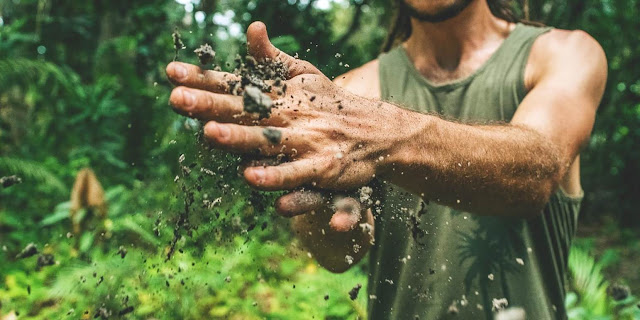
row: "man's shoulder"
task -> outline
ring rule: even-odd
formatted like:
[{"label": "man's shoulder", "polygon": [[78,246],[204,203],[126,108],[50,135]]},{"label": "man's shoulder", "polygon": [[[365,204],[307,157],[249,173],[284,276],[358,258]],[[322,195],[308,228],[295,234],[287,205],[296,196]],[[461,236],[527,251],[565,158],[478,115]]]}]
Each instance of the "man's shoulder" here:
[{"label": "man's shoulder", "polygon": [[337,77],[334,79],[334,83],[348,91],[354,94],[369,98],[373,98],[376,99],[380,97],[379,67],[378,59],[375,59],[366,63],[363,65]]},{"label": "man's shoulder", "polygon": [[581,30],[573,30],[553,29],[537,38],[533,44],[529,58],[529,63],[531,70],[528,74],[526,80],[527,86],[535,84],[542,77],[550,71],[562,66],[573,65],[582,65],[586,68],[593,68],[602,69],[604,64],[604,71],[606,75],[606,59],[604,51],[598,42],[590,35],[586,32]]}]

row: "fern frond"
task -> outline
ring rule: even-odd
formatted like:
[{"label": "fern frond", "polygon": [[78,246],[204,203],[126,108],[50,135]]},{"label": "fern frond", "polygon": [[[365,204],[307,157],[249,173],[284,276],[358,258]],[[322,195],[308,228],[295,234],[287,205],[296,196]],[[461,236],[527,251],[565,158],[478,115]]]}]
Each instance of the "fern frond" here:
[{"label": "fern frond", "polygon": [[65,89],[65,91],[73,92],[78,86],[79,82],[79,76],[71,70],[49,62],[22,58],[15,58],[17,59],[0,60],[0,88],[6,88],[15,84],[26,85],[34,83],[43,84],[49,80]]},{"label": "fern frond", "polygon": [[580,298],[580,303],[584,308],[589,310],[591,315],[607,315],[611,313],[611,305],[606,291],[609,284],[604,278],[602,271],[603,268],[601,264],[595,261],[594,257],[584,250],[576,247],[572,247],[568,262],[571,278],[571,285]]}]

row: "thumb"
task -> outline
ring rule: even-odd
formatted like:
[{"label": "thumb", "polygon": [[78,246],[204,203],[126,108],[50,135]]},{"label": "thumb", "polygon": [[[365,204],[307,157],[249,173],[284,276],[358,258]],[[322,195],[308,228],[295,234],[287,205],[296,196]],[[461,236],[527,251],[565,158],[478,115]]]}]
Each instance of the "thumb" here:
[{"label": "thumb", "polygon": [[308,62],[294,58],[278,49],[270,42],[267,32],[266,25],[259,21],[251,23],[247,30],[247,44],[249,54],[261,62],[272,60],[282,62],[287,67],[289,79],[298,75],[305,74],[323,74],[314,66]]}]

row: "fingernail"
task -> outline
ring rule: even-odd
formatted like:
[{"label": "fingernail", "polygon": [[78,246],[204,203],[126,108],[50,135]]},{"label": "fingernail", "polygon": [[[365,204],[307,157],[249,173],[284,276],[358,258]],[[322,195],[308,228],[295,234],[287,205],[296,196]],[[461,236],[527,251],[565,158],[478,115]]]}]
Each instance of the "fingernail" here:
[{"label": "fingernail", "polygon": [[227,126],[223,125],[217,125],[218,133],[218,137],[224,139],[222,140],[227,140],[230,136],[230,130]]},{"label": "fingernail", "polygon": [[188,107],[192,107],[195,103],[195,99],[193,95],[194,94],[192,94],[186,90],[182,90],[183,99],[183,103]]},{"label": "fingernail", "polygon": [[187,69],[182,66],[178,64],[175,64],[174,67],[174,76],[179,80],[183,80],[187,75]]}]

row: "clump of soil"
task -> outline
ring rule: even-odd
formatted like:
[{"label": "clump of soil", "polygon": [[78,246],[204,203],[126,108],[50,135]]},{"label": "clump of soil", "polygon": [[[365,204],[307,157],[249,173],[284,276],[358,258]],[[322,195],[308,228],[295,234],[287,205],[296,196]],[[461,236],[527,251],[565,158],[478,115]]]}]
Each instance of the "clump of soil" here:
[{"label": "clump of soil", "polygon": [[0,186],[1,184],[3,188],[7,188],[12,186],[16,184],[22,183],[22,179],[16,175],[10,175],[12,176],[7,176],[0,178]]},{"label": "clump of soil", "polygon": [[36,268],[38,272],[42,267],[54,265],[55,263],[55,259],[53,255],[51,254],[40,254],[37,259]]},{"label": "clump of soil", "polygon": [[269,118],[273,102],[270,97],[263,93],[259,88],[252,85],[247,85],[244,89],[243,96],[244,110],[245,112],[258,114],[259,119]]},{"label": "clump of soil", "polygon": [[194,53],[196,53],[199,59],[201,65],[206,66],[204,65],[210,64],[214,60],[216,53],[213,49],[209,44],[203,44],[205,45],[201,45],[198,49],[194,50]]},{"label": "clump of soil", "polygon": [[349,296],[351,300],[356,300],[360,290],[362,287],[362,285],[358,283],[357,285],[352,288],[349,292]]},{"label": "clump of soil", "polygon": [[278,144],[281,142],[282,134],[280,130],[270,128],[266,128],[263,130],[263,134],[270,143],[276,145],[274,144]]},{"label": "clump of soil", "polygon": [[508,301],[506,298],[496,299],[494,298],[492,301],[492,311],[499,311],[504,309],[508,307]]},{"label": "clump of soil", "polygon": [[236,67],[233,73],[239,76],[241,80],[229,80],[227,83],[231,94],[238,95],[243,94],[244,110],[249,113],[257,113],[260,119],[269,117],[273,102],[269,96],[263,93],[274,93],[281,96],[285,94],[286,90],[286,85],[284,82],[288,74],[288,70],[282,62],[270,60],[263,62],[258,62],[253,56],[246,56],[244,60],[239,56],[235,58]]},{"label": "clump of soil", "polygon": [[123,247],[125,246],[120,246],[117,252],[117,254],[119,254],[120,255],[122,259],[124,259],[128,252],[126,248]]},{"label": "clump of soil", "polygon": [[186,48],[184,44],[181,39],[181,36],[177,28],[177,26],[172,34],[172,37],[175,51],[175,55],[173,61],[177,61],[178,57],[179,50],[185,49]]},{"label": "clump of soil", "polygon": [[34,243],[29,243],[21,252],[16,255],[16,259],[21,259],[30,257],[38,253],[38,250]]},{"label": "clump of soil", "polygon": [[625,299],[631,294],[630,289],[628,286],[619,284],[611,284],[607,289],[607,293],[616,301],[620,301]]}]

